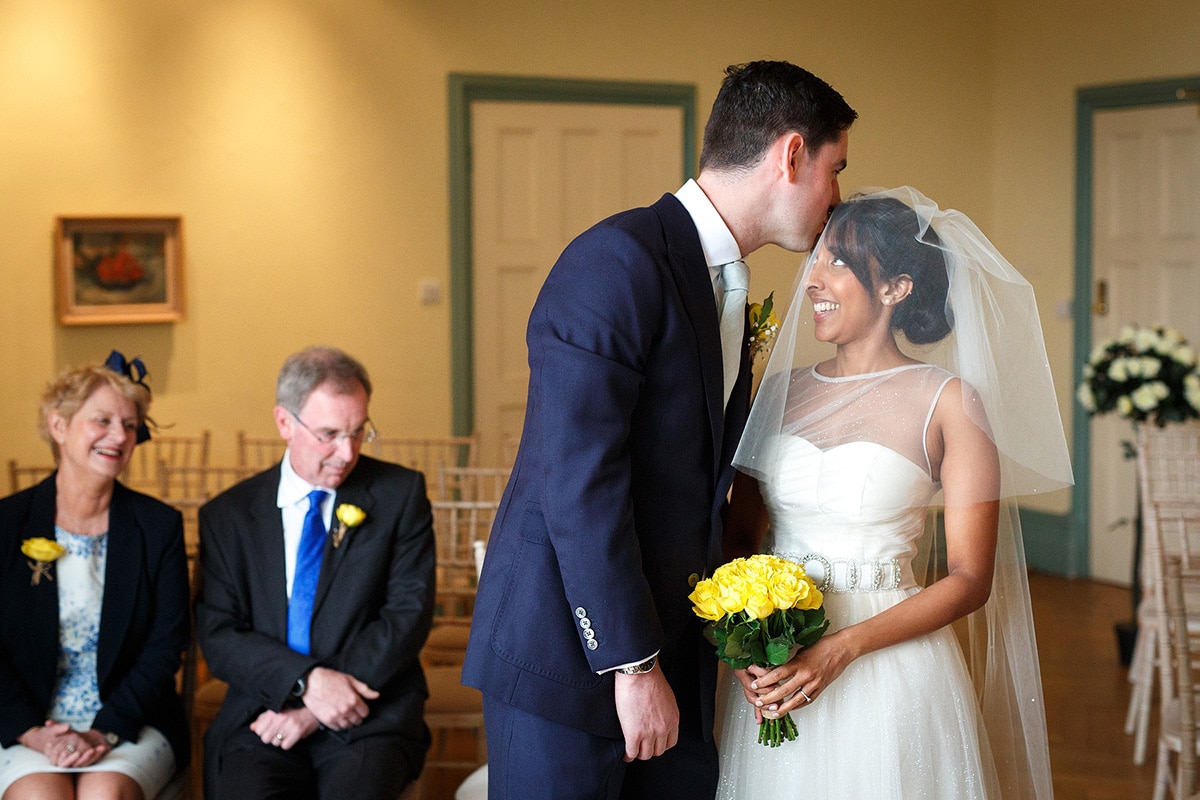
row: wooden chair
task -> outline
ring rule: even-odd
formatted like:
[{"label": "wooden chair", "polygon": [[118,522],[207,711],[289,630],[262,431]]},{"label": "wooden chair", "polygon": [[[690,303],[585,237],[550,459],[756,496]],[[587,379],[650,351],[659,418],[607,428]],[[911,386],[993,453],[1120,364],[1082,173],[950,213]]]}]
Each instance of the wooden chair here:
[{"label": "wooden chair", "polygon": [[264,437],[248,436],[245,431],[238,431],[236,435],[237,447],[237,462],[239,467],[250,469],[255,472],[264,470],[280,462],[288,444],[277,435]]},{"label": "wooden chair", "polygon": [[511,473],[511,467],[462,467],[442,466],[437,469],[436,490],[436,499],[499,503]]},{"label": "wooden chair", "polygon": [[206,466],[209,462],[211,431],[205,430],[194,436],[171,436],[155,434],[151,439],[136,446],[129,463],[121,477],[122,482],[133,488],[155,494],[159,487],[160,483],[158,472],[160,463],[172,466]]},{"label": "wooden chair", "polygon": [[[1159,740],[1159,761],[1154,793],[1155,800],[1163,800],[1169,791],[1178,800],[1197,800],[1200,796],[1197,792],[1197,727],[1200,722],[1200,693],[1198,689],[1200,658],[1200,637],[1196,620],[1200,620],[1200,569],[1185,568],[1183,560],[1172,556],[1165,560],[1163,579],[1167,626],[1164,632],[1170,640],[1169,667],[1175,679],[1172,689],[1174,696],[1164,705]],[[1173,771],[1170,767],[1171,754],[1176,754],[1176,766]]]},{"label": "wooden chair", "polygon": [[[432,745],[426,757],[425,768],[426,777],[438,770],[455,770],[461,773],[469,773],[487,762],[487,750],[482,707],[482,695],[476,689],[461,685],[461,666],[426,666],[425,672],[429,693],[425,709],[425,721],[432,734]],[[468,733],[474,746],[467,752],[455,748],[454,744],[461,744],[462,732]]]},{"label": "wooden chair", "polygon": [[433,480],[439,467],[478,466],[479,437],[474,434],[467,436],[453,436],[426,438],[376,438],[372,444],[374,455],[378,458],[396,463],[423,472],[428,482]]},{"label": "wooden chair", "polygon": [[44,465],[22,465],[15,459],[9,459],[10,493],[14,493],[37,484],[50,475],[56,468],[54,464]]},{"label": "wooden chair", "polygon": [[190,559],[198,556],[199,541],[198,526],[198,511],[200,506],[219,493],[253,474],[253,470],[240,467],[173,465],[160,462],[158,470],[158,497],[182,512],[184,520],[185,543]]},{"label": "wooden chair", "polygon": [[1133,759],[1135,764],[1144,764],[1147,751],[1149,728],[1156,678],[1160,684],[1164,681],[1161,663],[1169,645],[1158,633],[1164,614],[1162,604],[1162,553],[1157,551],[1161,537],[1157,536],[1156,510],[1161,507],[1185,508],[1200,501],[1200,424],[1172,424],[1162,429],[1150,424],[1139,425],[1137,438],[1138,493],[1142,519],[1140,593],[1137,609],[1138,635],[1129,672],[1132,687],[1125,725],[1126,733],[1135,735]]},{"label": "wooden chair", "polygon": [[460,666],[465,654],[477,583],[476,541],[486,542],[497,507],[495,502],[449,501],[433,501],[434,528],[437,545],[437,582],[433,628],[422,652],[422,662],[427,666]]}]

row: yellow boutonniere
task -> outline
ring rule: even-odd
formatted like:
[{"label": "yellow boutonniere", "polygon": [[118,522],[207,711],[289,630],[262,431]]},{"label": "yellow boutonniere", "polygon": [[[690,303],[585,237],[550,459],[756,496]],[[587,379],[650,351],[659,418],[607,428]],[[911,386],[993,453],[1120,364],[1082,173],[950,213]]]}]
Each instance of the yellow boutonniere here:
[{"label": "yellow boutonniere", "polygon": [[28,562],[33,574],[30,585],[37,586],[43,576],[52,581],[53,577],[50,571],[50,564],[59,558],[66,552],[64,547],[55,541],[42,537],[36,537],[22,541],[21,553],[33,560]]},{"label": "yellow boutonniere", "polygon": [[751,334],[749,339],[751,359],[755,358],[761,353],[769,353],[780,327],[780,322],[773,309],[773,292],[761,303],[754,303],[750,305],[749,316]]},{"label": "yellow boutonniere", "polygon": [[332,544],[334,548],[339,547],[345,535],[349,529],[357,527],[362,524],[366,517],[365,511],[356,505],[348,504],[341,504],[334,510],[340,526],[333,532]]}]

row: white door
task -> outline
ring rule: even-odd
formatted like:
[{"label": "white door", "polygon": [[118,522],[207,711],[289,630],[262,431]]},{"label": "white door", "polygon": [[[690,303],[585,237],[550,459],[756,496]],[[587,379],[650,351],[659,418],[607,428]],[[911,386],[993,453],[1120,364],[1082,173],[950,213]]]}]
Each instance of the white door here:
[{"label": "white door", "polygon": [[[1196,105],[1167,105],[1097,112],[1094,130],[1093,298],[1101,281],[1107,284],[1108,313],[1091,315],[1093,343],[1112,336],[1125,324],[1163,324],[1179,329],[1193,346],[1200,346],[1200,114]],[[1122,458],[1122,440],[1134,440],[1131,424],[1111,413],[1091,420],[1090,570],[1092,578],[1127,585],[1131,578],[1136,500],[1136,475],[1133,461]]]},{"label": "white door", "polygon": [[502,102],[476,102],[471,105],[472,157],[475,427],[481,436],[481,463],[502,463],[502,442],[518,438],[523,424],[528,378],[525,332],[529,314],[538,292],[560,252],[576,235],[605,217],[627,208],[647,205],[682,184],[683,109],[661,106]]}]

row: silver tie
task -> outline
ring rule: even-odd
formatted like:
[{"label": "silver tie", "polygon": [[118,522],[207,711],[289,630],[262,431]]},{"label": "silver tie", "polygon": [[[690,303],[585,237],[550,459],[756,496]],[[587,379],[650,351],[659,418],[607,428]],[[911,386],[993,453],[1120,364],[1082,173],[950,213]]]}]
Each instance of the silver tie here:
[{"label": "silver tie", "polygon": [[744,261],[738,260],[722,265],[721,274],[724,291],[720,319],[720,328],[722,341],[724,384],[724,405],[727,405],[740,368],[742,350],[745,345],[745,311],[749,281],[748,269]]}]

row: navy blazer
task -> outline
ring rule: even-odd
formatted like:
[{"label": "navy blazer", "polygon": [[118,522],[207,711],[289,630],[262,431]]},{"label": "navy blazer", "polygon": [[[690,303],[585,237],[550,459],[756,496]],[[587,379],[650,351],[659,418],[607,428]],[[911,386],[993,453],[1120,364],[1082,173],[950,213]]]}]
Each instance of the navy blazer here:
[{"label": "navy blazer", "polygon": [[723,407],[722,347],[712,281],[691,216],[670,193],[650,207],[626,211],[595,225],[568,245],[549,274],[531,314],[527,332],[530,372],[528,403],[519,452],[489,540],[463,676],[467,684],[522,710],[601,736],[620,737],[612,674],[596,674],[658,653],[671,685],[700,685],[700,697],[676,697],[681,706],[699,708],[706,736],[711,736],[716,664],[711,647],[697,644],[702,627],[687,598],[695,582],[721,563],[724,508],[733,473],[730,463],[748,411],[750,374],[748,349],[727,412]]},{"label": "navy blazer", "polygon": [[314,603],[310,656],[287,647],[287,596],[282,516],[276,502],[281,468],[277,465],[232,487],[200,508],[201,578],[196,607],[197,636],[211,673],[230,684],[225,700],[206,737],[206,771],[211,782],[222,743],[235,731],[253,721],[263,710],[283,710],[296,680],[317,665],[351,674],[380,692],[380,698],[369,701],[370,713],[360,726],[332,734],[350,741],[377,733],[409,738],[423,754],[429,738],[422,716],[427,691],[418,656],[431,627],[434,591],[435,551],[431,510],[422,473],[361,455],[354,469],[335,493],[335,504],[354,504],[366,511],[365,521],[348,531],[337,549],[328,536]]},{"label": "navy blazer", "polygon": [[[173,747],[177,769],[184,769],[190,757],[188,728],[174,679],[189,641],[189,592],[182,519],[178,511],[160,501],[127,488],[118,482],[114,486],[109,513],[109,530],[103,602],[97,650],[97,673],[102,706],[93,724],[96,729],[116,733],[124,739],[135,740],[141,727],[147,724],[163,733]],[[43,724],[53,701],[59,648],[59,614],[57,581],[43,579],[33,587],[28,559],[19,551],[23,540],[35,537],[55,538],[56,473],[35,486],[0,500],[0,746],[12,746],[20,735],[32,727]]]}]

